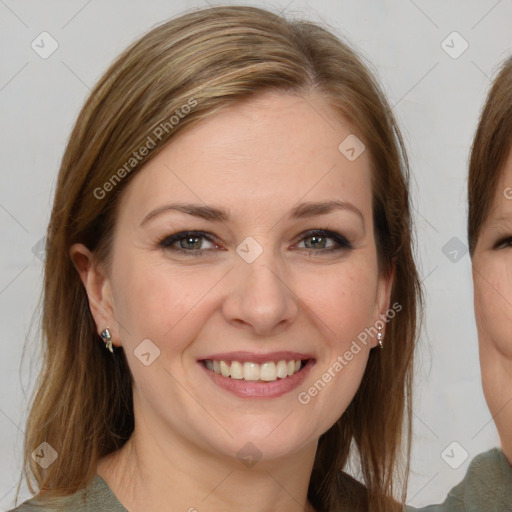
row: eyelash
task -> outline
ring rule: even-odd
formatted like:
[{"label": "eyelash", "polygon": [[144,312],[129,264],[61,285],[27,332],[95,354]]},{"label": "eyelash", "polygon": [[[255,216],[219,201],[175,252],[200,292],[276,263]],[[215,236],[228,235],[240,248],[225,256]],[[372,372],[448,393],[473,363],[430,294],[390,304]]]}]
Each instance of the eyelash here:
[{"label": "eyelash", "polygon": [[508,247],[512,247],[512,237],[508,236],[499,240],[495,243],[493,248],[495,249],[499,249]]},{"label": "eyelash", "polygon": [[[187,238],[203,238],[216,245],[216,243],[207,233],[200,231],[182,231],[166,237],[159,241],[158,246],[162,248],[190,256],[203,256],[205,252],[212,250],[187,250],[180,248],[172,248],[173,244]],[[329,238],[335,241],[337,245],[326,249],[299,249],[310,253],[320,253],[322,254],[336,252],[342,250],[349,250],[353,249],[352,244],[343,236],[337,233],[323,229],[316,229],[305,232],[302,236],[299,241],[300,242],[309,237],[318,236],[322,238]]]}]

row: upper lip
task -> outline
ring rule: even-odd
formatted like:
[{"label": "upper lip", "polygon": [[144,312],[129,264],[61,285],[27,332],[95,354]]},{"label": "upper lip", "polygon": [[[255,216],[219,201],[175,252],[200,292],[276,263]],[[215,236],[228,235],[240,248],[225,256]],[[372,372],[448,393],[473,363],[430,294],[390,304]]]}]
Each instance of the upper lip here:
[{"label": "upper lip", "polygon": [[272,361],[276,362],[282,360],[288,361],[293,360],[300,360],[313,359],[313,355],[305,353],[288,351],[277,351],[266,353],[256,353],[244,351],[236,351],[232,352],[217,353],[198,359],[201,360],[215,360],[247,362],[263,363]]}]

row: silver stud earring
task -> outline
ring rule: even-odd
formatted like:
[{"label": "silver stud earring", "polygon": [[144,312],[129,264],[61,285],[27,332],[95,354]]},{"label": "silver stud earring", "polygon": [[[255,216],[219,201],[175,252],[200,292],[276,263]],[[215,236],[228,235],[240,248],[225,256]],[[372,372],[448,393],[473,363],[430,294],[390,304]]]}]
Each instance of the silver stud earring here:
[{"label": "silver stud earring", "polygon": [[101,332],[101,337],[105,343],[106,344],[106,348],[112,353],[113,353],[112,338],[108,327]]},{"label": "silver stud earring", "polygon": [[377,334],[377,339],[381,350],[383,348],[382,337],[382,326],[381,328],[380,324],[378,328],[379,330]]}]

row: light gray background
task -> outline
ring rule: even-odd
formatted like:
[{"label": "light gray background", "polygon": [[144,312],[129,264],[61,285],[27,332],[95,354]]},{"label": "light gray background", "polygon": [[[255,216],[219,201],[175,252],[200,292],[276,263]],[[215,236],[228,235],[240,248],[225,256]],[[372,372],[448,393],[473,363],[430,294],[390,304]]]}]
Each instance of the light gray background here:
[{"label": "light gray background", "polygon": [[[468,152],[482,103],[498,64],[512,52],[512,0],[462,0],[330,1],[276,0],[272,2],[251,2],[257,6],[285,9],[285,13],[328,22],[338,34],[349,39],[374,66],[403,129],[411,160],[418,260],[426,292],[426,317],[418,353],[418,370],[415,390],[413,454],[408,503],[419,506],[442,501],[449,489],[463,478],[471,457],[500,443],[481,390],[476,331],[473,315],[471,269],[466,247],[466,177]],[[191,7],[206,6],[206,1],[147,1],[95,0],[52,1],[0,0],[0,147],[1,151],[0,224],[1,233],[0,280],[1,371],[0,376],[0,510],[11,508],[21,465],[22,436],[28,399],[39,364],[35,329],[29,330],[41,288],[42,264],[37,255],[37,244],[43,236],[48,222],[56,176],[64,146],[83,101],[108,64],[131,42],[153,26]],[[42,59],[30,46],[42,31],[48,31],[60,46],[48,59]],[[450,57],[441,44],[455,30],[470,46],[457,58]],[[457,53],[464,42],[452,37],[445,42]],[[443,458],[441,454],[455,440],[458,444]],[[460,247],[445,245],[455,236]],[[27,338],[29,349],[22,360],[23,347]],[[463,463],[464,449],[470,456]]]}]

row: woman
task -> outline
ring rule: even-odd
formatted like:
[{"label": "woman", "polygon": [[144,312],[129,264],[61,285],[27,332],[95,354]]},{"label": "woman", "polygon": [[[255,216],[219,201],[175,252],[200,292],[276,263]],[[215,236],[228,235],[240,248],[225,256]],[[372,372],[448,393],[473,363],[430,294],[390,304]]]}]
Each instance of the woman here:
[{"label": "woman", "polygon": [[510,330],[512,326],[512,59],[508,59],[502,67],[490,90],[474,139],[470,159],[468,183],[468,235],[474,286],[474,304],[479,343],[479,351],[484,394],[500,436],[501,449],[495,448],[478,456],[471,462],[464,480],[450,491],[444,503],[423,508],[422,512],[462,512],[471,511],[502,512],[512,510],[512,344],[510,340]]},{"label": "woman", "polygon": [[[79,116],[63,157],[47,239],[43,321],[45,360],[26,429],[25,472],[35,478],[41,507],[77,510],[86,498],[90,510],[212,510],[392,511],[403,507],[392,500],[397,487],[404,503],[408,468],[412,366],[421,285],[412,256],[407,160],[400,133],[381,90],[354,51],[324,29],[312,23],[293,21],[253,7],[218,7],[191,12],[155,28],[125,51],[99,81]],[[363,485],[343,471],[351,468]]]}]

